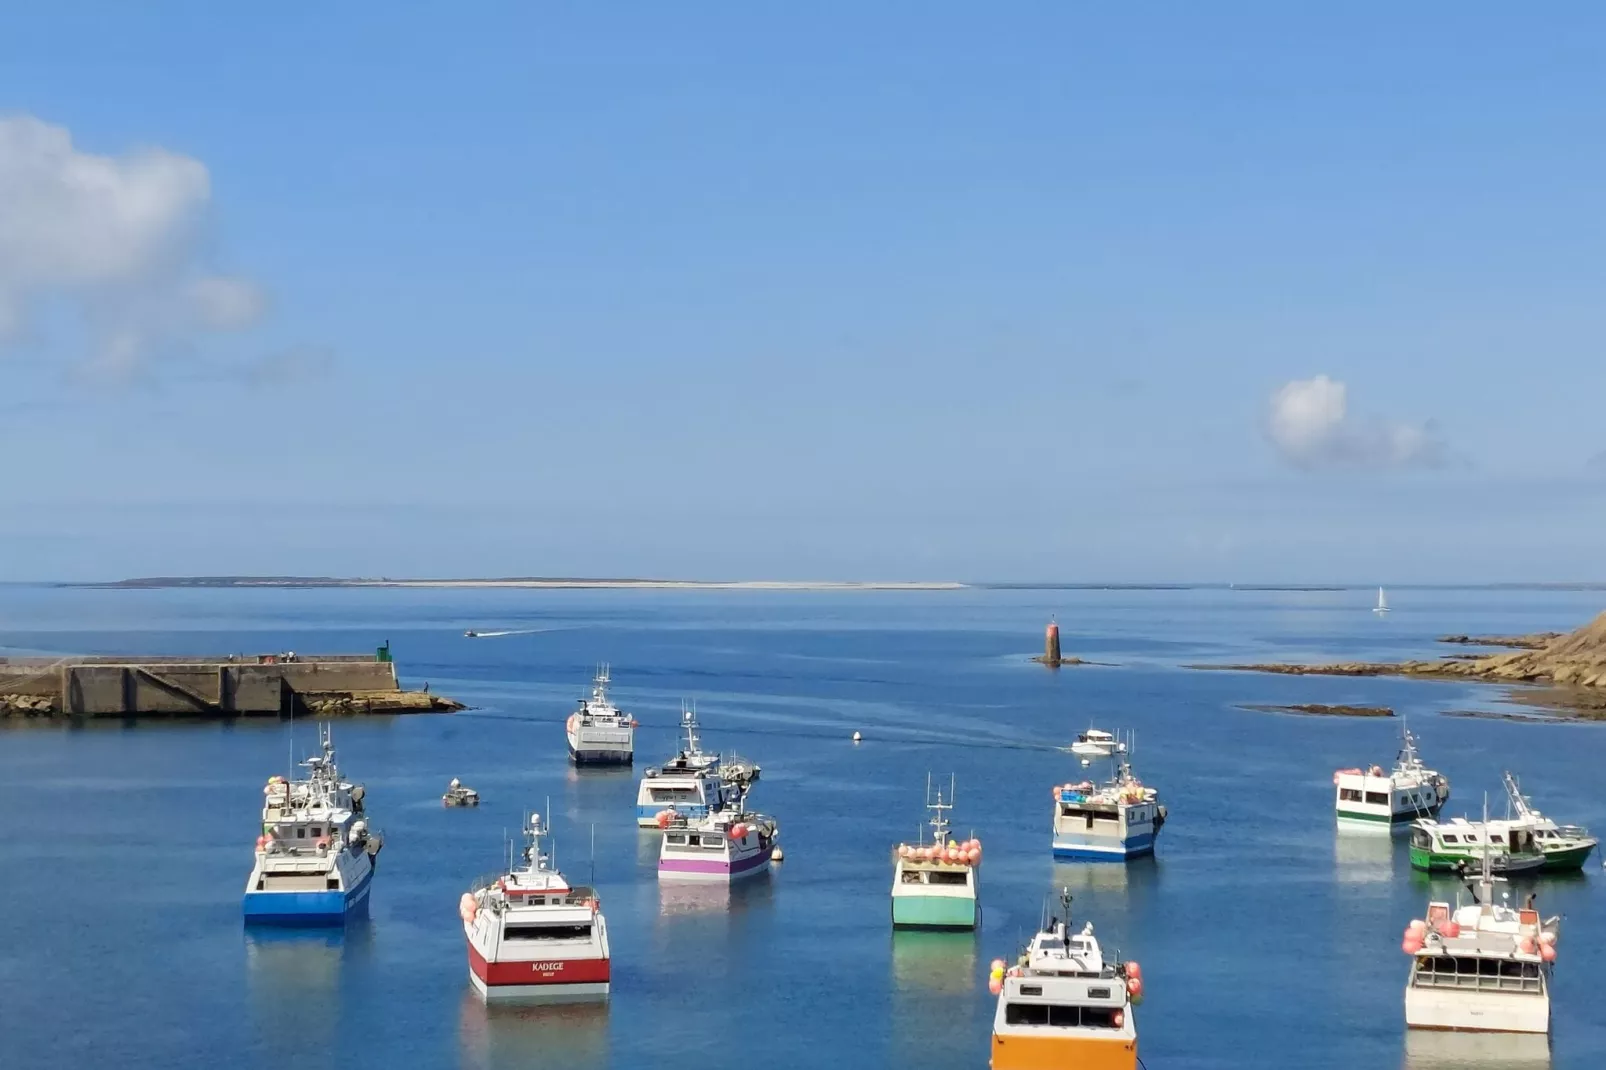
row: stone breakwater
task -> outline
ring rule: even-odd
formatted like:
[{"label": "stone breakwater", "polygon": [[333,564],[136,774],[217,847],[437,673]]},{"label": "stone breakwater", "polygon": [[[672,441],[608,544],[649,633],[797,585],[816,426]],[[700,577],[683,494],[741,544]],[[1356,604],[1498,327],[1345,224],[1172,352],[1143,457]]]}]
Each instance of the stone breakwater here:
[{"label": "stone breakwater", "polygon": [[449,698],[401,687],[387,645],[372,655],[301,656],[290,653],[246,656],[137,658],[94,656],[51,658],[0,658],[0,718],[140,718],[144,717],[227,718],[246,716],[330,716],[449,711],[464,708]]}]

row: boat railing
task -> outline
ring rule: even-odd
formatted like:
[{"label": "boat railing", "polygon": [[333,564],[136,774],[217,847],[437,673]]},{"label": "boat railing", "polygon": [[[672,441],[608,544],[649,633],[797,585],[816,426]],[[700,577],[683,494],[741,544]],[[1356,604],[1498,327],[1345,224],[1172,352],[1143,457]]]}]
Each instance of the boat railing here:
[{"label": "boat railing", "polygon": [[[1447,971],[1423,968],[1424,964],[1431,966],[1441,959],[1419,958],[1412,982],[1418,987],[1445,988],[1493,992],[1528,993],[1537,994],[1543,992],[1543,980],[1537,963],[1526,963],[1514,960],[1482,959],[1476,961],[1495,965],[1497,972],[1491,974],[1480,971],[1476,973],[1462,972],[1454,969]],[[1515,966],[1522,972],[1510,975],[1504,971]]]}]

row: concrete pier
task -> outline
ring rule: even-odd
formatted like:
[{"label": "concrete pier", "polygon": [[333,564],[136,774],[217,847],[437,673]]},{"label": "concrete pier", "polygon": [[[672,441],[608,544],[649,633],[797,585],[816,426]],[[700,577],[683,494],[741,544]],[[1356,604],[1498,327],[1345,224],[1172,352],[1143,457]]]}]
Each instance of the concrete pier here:
[{"label": "concrete pier", "polygon": [[214,717],[315,715],[446,710],[463,708],[449,699],[401,689],[387,645],[375,655],[237,655],[218,657],[126,657],[0,658],[0,715],[93,717]]}]

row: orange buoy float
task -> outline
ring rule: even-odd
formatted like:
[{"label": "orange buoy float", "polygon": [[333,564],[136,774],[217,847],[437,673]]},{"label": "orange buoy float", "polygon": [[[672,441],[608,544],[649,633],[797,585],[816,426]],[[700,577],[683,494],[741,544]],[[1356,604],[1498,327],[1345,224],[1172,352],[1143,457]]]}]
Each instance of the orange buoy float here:
[{"label": "orange buoy float", "polygon": [[1547,963],[1553,963],[1557,957],[1557,951],[1554,943],[1545,943],[1539,945],[1539,953],[1542,960]]},{"label": "orange buoy float", "polygon": [[1129,978],[1141,980],[1142,976],[1142,971],[1140,965],[1137,961],[1133,960],[1125,963],[1125,970],[1126,974]]},{"label": "orange buoy float", "polygon": [[996,996],[1002,992],[1003,982],[1000,978],[994,977],[989,978],[988,987],[990,993]]}]

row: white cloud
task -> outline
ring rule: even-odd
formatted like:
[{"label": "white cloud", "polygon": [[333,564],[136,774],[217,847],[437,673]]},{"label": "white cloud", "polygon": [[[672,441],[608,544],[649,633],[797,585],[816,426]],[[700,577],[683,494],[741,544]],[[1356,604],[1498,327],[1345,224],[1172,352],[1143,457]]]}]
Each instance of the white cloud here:
[{"label": "white cloud", "polygon": [[182,347],[202,332],[245,328],[260,318],[266,304],[260,290],[247,280],[209,274],[199,262],[198,235],[211,194],[209,172],[199,160],[154,147],[115,156],[94,155],[75,148],[69,131],[28,116],[0,117],[0,344],[24,336],[30,307],[45,299],[61,300],[78,315],[93,348],[86,367],[118,377],[136,373],[161,351]]},{"label": "white cloud", "polygon": [[1311,379],[1289,381],[1271,396],[1266,427],[1267,436],[1285,459],[1297,466],[1307,468],[1335,466],[1364,467],[1436,466],[1444,460],[1444,447],[1430,425],[1373,419],[1364,421],[1352,418],[1348,410],[1348,388],[1344,383],[1319,374]]}]

